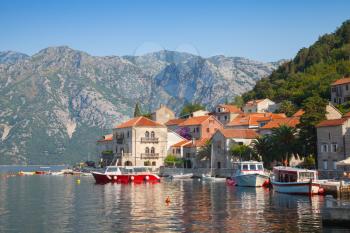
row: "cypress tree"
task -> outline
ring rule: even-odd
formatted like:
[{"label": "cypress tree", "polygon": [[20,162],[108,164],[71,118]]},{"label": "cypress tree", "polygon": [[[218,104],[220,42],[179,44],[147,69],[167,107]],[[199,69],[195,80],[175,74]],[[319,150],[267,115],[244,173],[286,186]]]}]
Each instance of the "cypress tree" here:
[{"label": "cypress tree", "polygon": [[141,109],[140,111],[139,103],[136,103],[134,111],[134,117],[137,117],[142,116]]}]

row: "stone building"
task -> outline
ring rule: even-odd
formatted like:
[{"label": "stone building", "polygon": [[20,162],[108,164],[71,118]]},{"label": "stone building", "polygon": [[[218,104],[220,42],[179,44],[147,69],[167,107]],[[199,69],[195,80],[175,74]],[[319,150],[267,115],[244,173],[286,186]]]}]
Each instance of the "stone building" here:
[{"label": "stone building", "polygon": [[246,113],[259,113],[270,112],[274,112],[279,108],[279,104],[277,104],[273,101],[269,99],[265,98],[267,99],[252,100],[247,102],[243,107],[243,112]]},{"label": "stone building", "polygon": [[101,139],[97,141],[97,149],[99,158],[99,162],[102,167],[104,167],[111,164],[112,163],[114,158],[113,147],[113,134],[109,134],[107,135],[103,135]]},{"label": "stone building", "polygon": [[336,105],[338,104],[342,104],[343,103],[350,100],[350,77],[345,77],[340,79],[339,79],[332,83],[331,86],[331,102]]},{"label": "stone building", "polygon": [[151,114],[151,118],[152,120],[162,124],[164,124],[170,120],[175,118],[175,114],[172,110],[165,106],[166,105],[161,104],[159,108],[152,113]]},{"label": "stone building", "polygon": [[230,122],[236,117],[240,114],[244,112],[241,111],[241,109],[234,105],[220,104],[216,106],[214,112],[210,113],[213,115],[224,125],[225,125]]},{"label": "stone building", "polygon": [[129,120],[115,127],[113,131],[114,146],[113,150],[116,156],[117,164],[125,166],[152,166],[153,168],[157,168],[162,165],[167,154],[167,127],[164,125],[141,116]]},{"label": "stone building", "polygon": [[220,129],[213,135],[212,139],[212,155],[213,161],[212,163],[214,168],[232,168],[232,161],[233,163],[232,157],[229,152],[230,148],[235,144],[240,145],[246,145],[250,146],[255,139],[259,136],[255,130],[247,129]]},{"label": "stone building", "polygon": [[335,178],[339,177],[341,171],[338,170],[337,166],[337,162],[346,159],[350,156],[350,118],[346,116],[344,118],[338,119],[325,120],[321,122],[316,126],[317,130],[317,157],[319,174],[321,178]]}]

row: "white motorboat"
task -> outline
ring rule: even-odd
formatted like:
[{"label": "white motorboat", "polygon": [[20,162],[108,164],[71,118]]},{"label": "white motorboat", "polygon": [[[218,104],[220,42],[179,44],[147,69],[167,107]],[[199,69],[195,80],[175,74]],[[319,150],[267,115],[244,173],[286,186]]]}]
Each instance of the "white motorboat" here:
[{"label": "white motorboat", "polygon": [[236,182],[237,186],[241,186],[260,187],[265,185],[268,183],[269,177],[265,172],[264,169],[263,164],[262,162],[252,161],[243,161],[239,162],[235,162],[234,164],[234,168],[236,171],[234,175],[233,174],[232,179]]},{"label": "white motorboat", "polygon": [[193,177],[193,173],[188,173],[184,174],[183,173],[179,174],[175,174],[170,176],[170,178],[175,179],[189,179]]},{"label": "white motorboat", "polygon": [[226,178],[218,177],[211,176],[210,174],[202,174],[202,177],[201,177],[203,181],[211,181],[222,182],[226,181]]},{"label": "white motorboat", "polygon": [[278,166],[280,167],[274,167],[273,172],[273,176],[271,181],[273,188],[276,192],[292,194],[306,194],[308,195],[319,194],[320,190],[320,186],[317,175],[317,171],[313,170],[301,169],[297,168]]}]

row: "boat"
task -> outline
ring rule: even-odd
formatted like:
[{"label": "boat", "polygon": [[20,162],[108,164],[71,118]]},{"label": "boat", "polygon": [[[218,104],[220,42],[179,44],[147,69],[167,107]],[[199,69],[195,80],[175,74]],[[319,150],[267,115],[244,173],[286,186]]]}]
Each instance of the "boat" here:
[{"label": "boat", "polygon": [[184,174],[183,173],[179,174],[175,174],[170,176],[170,178],[175,179],[188,179],[193,177],[193,173],[188,173]]},{"label": "boat", "polygon": [[202,174],[202,177],[201,177],[203,181],[210,181],[221,182],[225,182],[226,180],[226,178],[221,177],[217,177],[213,176],[210,174]]},{"label": "boat", "polygon": [[35,172],[29,172],[21,171],[17,173],[19,174],[17,175],[22,176],[35,175]]},{"label": "boat", "polygon": [[317,172],[316,170],[312,170],[296,168],[280,166],[273,168],[273,174],[271,182],[272,186],[275,191],[280,193],[297,194],[311,195],[315,194],[319,194],[320,190],[320,184],[318,181]]},{"label": "boat", "polygon": [[239,162],[235,162],[233,165],[236,172],[235,173],[232,177],[232,180],[234,180],[237,186],[259,187],[264,186],[268,183],[269,179],[268,173],[267,175],[264,170],[263,164],[262,162],[254,161],[241,161]]},{"label": "boat", "polygon": [[129,183],[134,182],[132,183],[153,182],[159,182],[161,178],[157,175],[150,172],[149,168],[145,167],[141,167],[125,166],[126,167],[118,166],[107,166],[104,172],[100,172],[96,171],[92,172],[92,174],[95,179],[96,183]]}]

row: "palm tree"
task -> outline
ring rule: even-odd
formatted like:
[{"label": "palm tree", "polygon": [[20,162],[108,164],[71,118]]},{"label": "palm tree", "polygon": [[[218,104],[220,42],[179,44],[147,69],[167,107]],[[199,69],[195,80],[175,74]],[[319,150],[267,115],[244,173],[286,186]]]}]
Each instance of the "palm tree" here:
[{"label": "palm tree", "polygon": [[262,161],[264,162],[266,167],[268,167],[269,164],[274,161],[274,153],[272,149],[272,143],[271,136],[267,135],[265,135],[255,139],[252,144],[254,153],[261,157]]},{"label": "palm tree", "polygon": [[296,134],[297,132],[295,128],[285,125],[281,125],[281,126],[272,130],[272,136],[271,134],[272,144],[272,150],[277,153],[277,159],[281,161],[286,165],[290,165],[289,164],[290,159],[294,156],[296,156],[297,148],[296,150],[297,145],[297,141]]},{"label": "palm tree", "polygon": [[254,153],[253,152],[252,148],[246,145],[241,145],[235,144],[231,146],[230,150],[230,154],[239,158],[239,159],[244,161],[245,160],[257,159]]}]

